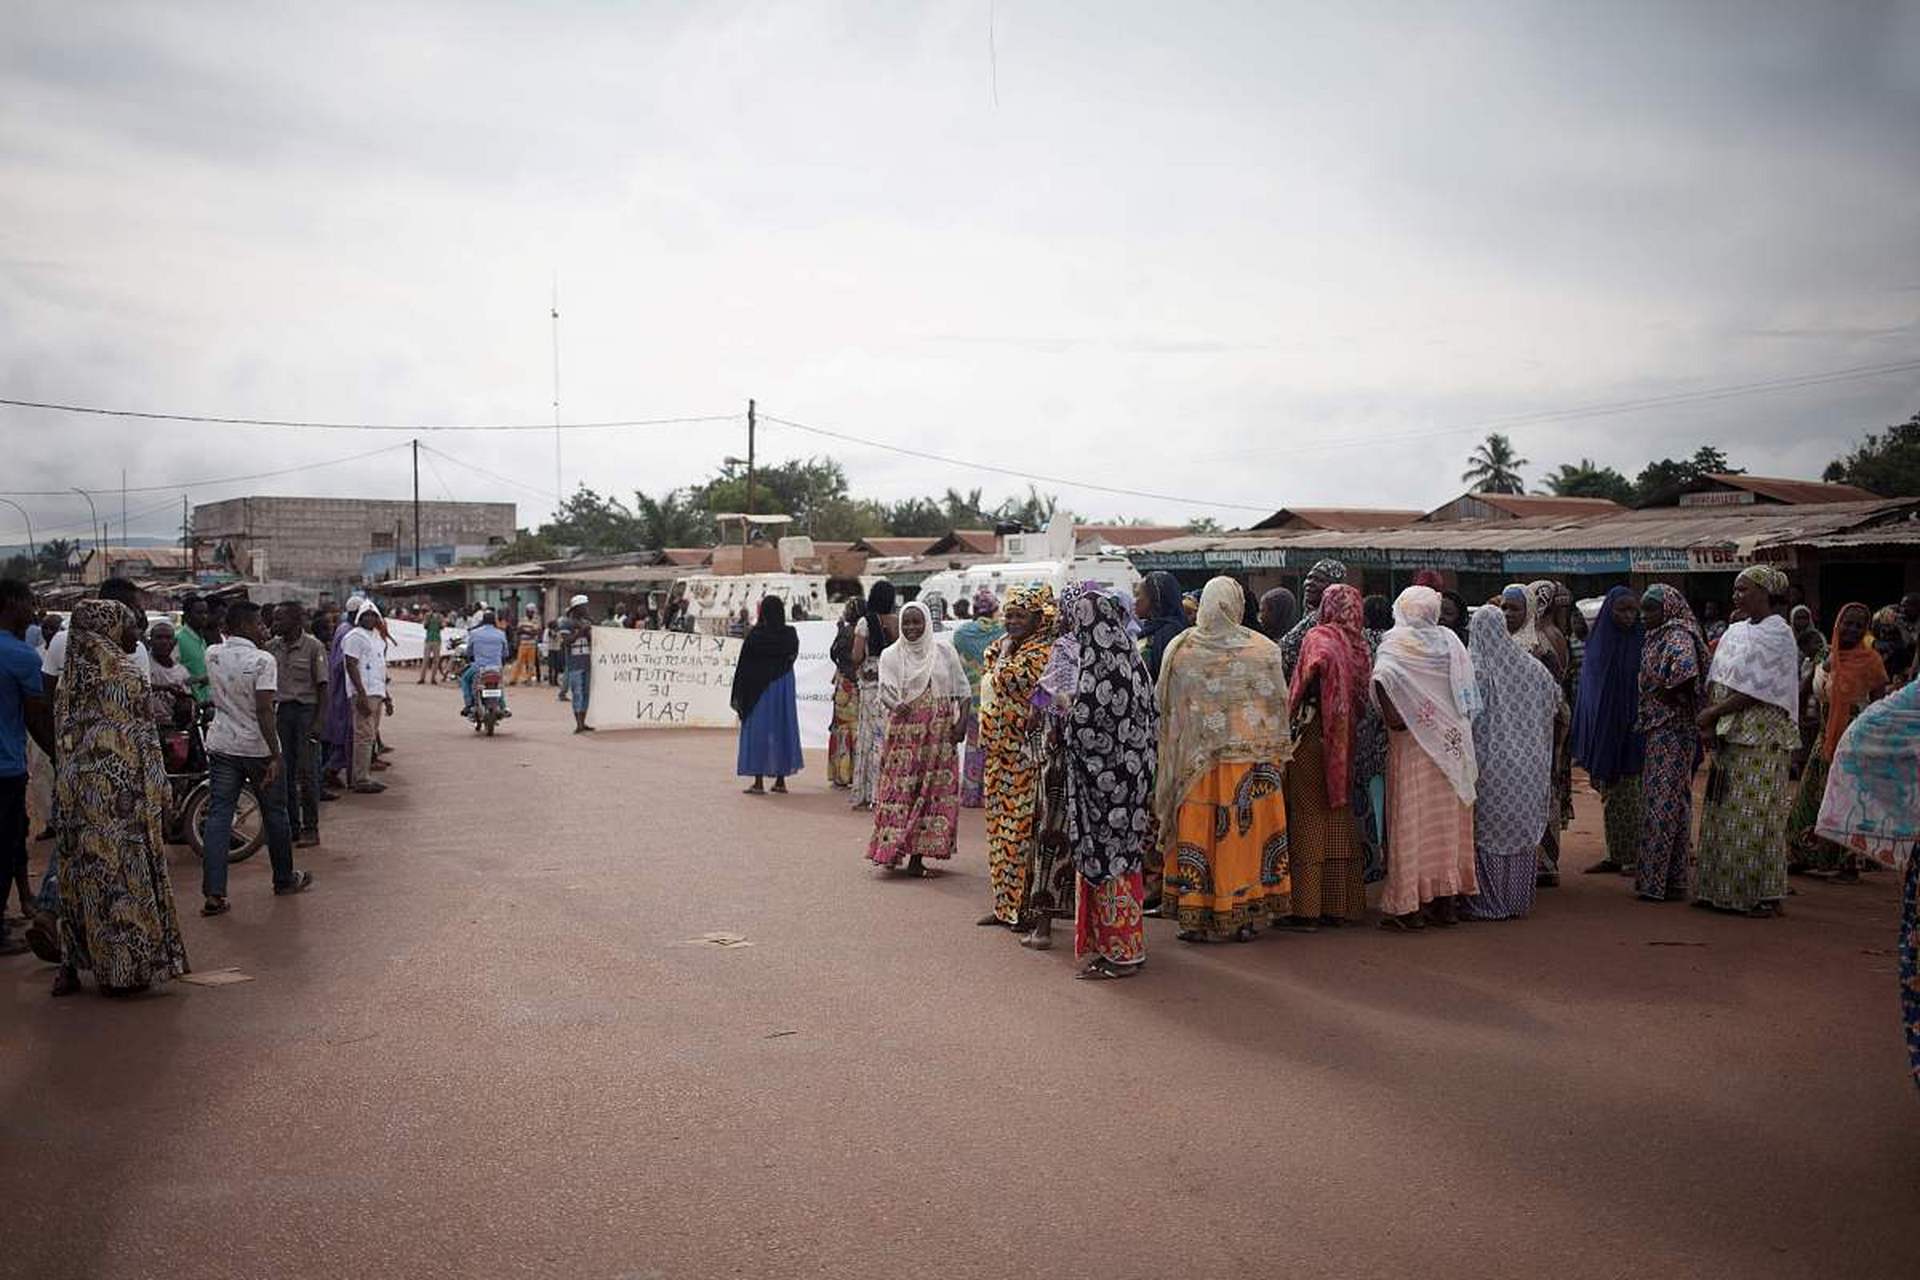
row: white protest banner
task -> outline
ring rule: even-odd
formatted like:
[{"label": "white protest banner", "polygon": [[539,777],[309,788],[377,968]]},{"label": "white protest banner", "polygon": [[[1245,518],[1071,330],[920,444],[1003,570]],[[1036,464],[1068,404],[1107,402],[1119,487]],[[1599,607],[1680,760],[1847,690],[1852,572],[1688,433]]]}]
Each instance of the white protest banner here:
[{"label": "white protest banner", "polygon": [[794,624],[799,637],[799,652],[794,669],[801,740],[803,747],[821,749],[828,747],[832,719],[835,669],[829,653],[837,631],[837,625],[830,621],[807,621]]},{"label": "white protest banner", "polygon": [[594,626],[587,723],[594,728],[659,727],[733,728],[738,722],[730,704],[731,686],[742,643],[739,639],[683,633]]},{"label": "white protest banner", "polygon": [[419,662],[424,658],[425,644],[425,627],[420,623],[389,618],[387,622],[387,631],[390,642],[386,659],[390,662]]}]

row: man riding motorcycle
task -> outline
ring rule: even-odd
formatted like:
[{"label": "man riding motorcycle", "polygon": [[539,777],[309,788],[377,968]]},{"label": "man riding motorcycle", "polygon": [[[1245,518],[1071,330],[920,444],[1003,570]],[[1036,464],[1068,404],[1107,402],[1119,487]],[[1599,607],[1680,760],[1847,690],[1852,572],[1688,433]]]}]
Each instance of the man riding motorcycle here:
[{"label": "man riding motorcycle", "polygon": [[[489,610],[482,614],[480,625],[469,631],[465,641],[469,662],[461,677],[461,684],[464,702],[462,716],[473,717],[476,702],[475,681],[482,671],[503,671],[510,644],[507,635],[496,626],[496,614]],[[503,717],[511,713],[506,708],[503,684],[501,711]]]}]

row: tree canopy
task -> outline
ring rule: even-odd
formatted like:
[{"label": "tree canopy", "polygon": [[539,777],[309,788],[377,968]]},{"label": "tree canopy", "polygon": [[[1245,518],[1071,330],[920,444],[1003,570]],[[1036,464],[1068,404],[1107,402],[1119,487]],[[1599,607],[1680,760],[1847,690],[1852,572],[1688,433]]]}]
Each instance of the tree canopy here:
[{"label": "tree canopy", "polygon": [[1916,412],[1907,422],[1893,425],[1881,431],[1869,432],[1854,450],[1829,464],[1822,477],[1829,482],[1852,484],[1884,496],[1895,497],[1920,496],[1920,412]]},{"label": "tree canopy", "polygon": [[1468,467],[1460,478],[1471,486],[1475,492],[1511,494],[1525,493],[1525,485],[1519,469],[1528,465],[1528,460],[1518,456],[1507,435],[1492,432],[1470,455]]},{"label": "tree canopy", "polygon": [[1582,458],[1578,464],[1562,464],[1543,479],[1547,489],[1554,496],[1569,497],[1604,498],[1626,506],[1634,500],[1634,485],[1616,469],[1598,465],[1590,458]]}]

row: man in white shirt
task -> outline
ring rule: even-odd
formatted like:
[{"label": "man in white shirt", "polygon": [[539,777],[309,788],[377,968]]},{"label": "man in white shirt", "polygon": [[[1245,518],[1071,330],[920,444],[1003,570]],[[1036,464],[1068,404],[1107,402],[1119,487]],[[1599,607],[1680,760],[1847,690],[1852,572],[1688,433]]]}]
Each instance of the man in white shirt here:
[{"label": "man in white shirt", "polygon": [[204,742],[209,756],[211,793],[203,846],[203,917],[224,914],[229,908],[226,893],[232,819],[243,784],[251,784],[265,826],[276,896],[302,892],[312,884],[312,872],[294,871],[292,839],[283,786],[277,786],[282,765],[274,704],[278,670],[274,658],[261,647],[267,639],[258,604],[243,599],[228,606],[225,640],[207,649],[208,682],[214,714]]},{"label": "man in white shirt", "polygon": [[385,785],[371,779],[373,754],[382,712],[392,715],[393,707],[388,691],[385,638],[378,629],[382,616],[377,606],[366,602],[356,614],[354,629],[341,642],[354,709],[353,748],[349,779],[351,791],[372,795],[385,790]]}]

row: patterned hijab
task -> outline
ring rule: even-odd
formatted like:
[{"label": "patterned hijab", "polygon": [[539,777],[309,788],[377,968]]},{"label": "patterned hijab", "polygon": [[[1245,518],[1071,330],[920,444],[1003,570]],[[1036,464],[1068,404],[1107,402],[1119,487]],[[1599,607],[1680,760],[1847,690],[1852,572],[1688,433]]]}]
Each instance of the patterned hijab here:
[{"label": "patterned hijab", "polygon": [[1502,592],[1503,600],[1517,600],[1524,606],[1525,619],[1520,629],[1510,633],[1511,641],[1528,654],[1537,654],[1542,646],[1537,626],[1537,604],[1533,594],[1526,585],[1516,583],[1507,585]]},{"label": "patterned hijab", "polygon": [[1438,625],[1440,595],[1428,587],[1408,587],[1394,604],[1395,626],[1382,638],[1374,664],[1373,681],[1384,690],[1418,744],[1447,778],[1462,804],[1474,803],[1477,767],[1470,721],[1480,706],[1473,666],[1465,648],[1452,632]]},{"label": "patterned hijab", "polygon": [[1864,710],[1840,738],[1830,769],[1827,787],[1816,825],[1817,833],[1885,864],[1903,865],[1920,836],[1920,681],[1912,682]]},{"label": "patterned hijab", "polygon": [[1508,639],[1504,614],[1498,608],[1482,607],[1470,619],[1470,652],[1476,685],[1484,710],[1473,720],[1472,739],[1479,769],[1475,815],[1477,845],[1502,856],[1533,848],[1548,823],[1551,808],[1554,723],[1564,698],[1551,672]]},{"label": "patterned hijab", "polygon": [[983,732],[1011,742],[1023,735],[1035,687],[1051,656],[1052,637],[1058,620],[1052,590],[1046,583],[1013,588],[1006,599],[1006,610],[1020,610],[1034,615],[1037,621],[1032,631],[1008,654],[1003,646],[991,651],[983,691],[981,712]]},{"label": "patterned hijab", "polygon": [[1708,661],[1705,637],[1686,600],[1680,592],[1664,584],[1655,583],[1643,594],[1643,605],[1657,605],[1662,611],[1662,622],[1647,635],[1638,682],[1643,693],[1675,688],[1705,673]]},{"label": "patterned hijab", "polygon": [[1630,629],[1622,628],[1612,614],[1617,601],[1633,596],[1631,588],[1617,585],[1608,592],[1591,629],[1580,677],[1572,740],[1572,759],[1584,767],[1594,782],[1604,786],[1617,778],[1638,776],[1644,764],[1644,738],[1634,728],[1638,710],[1639,678],[1645,642],[1645,630],[1638,622]]},{"label": "patterned hijab", "polygon": [[1070,584],[1061,592],[1057,610],[1058,637],[1053,642],[1051,655],[1034,696],[1035,703],[1064,717],[1077,684],[1080,661],[1079,641],[1073,625],[1074,609],[1080,599],[1090,592],[1099,594],[1100,584],[1083,581]]},{"label": "patterned hijab", "polygon": [[1569,660],[1568,638],[1552,620],[1560,588],[1559,584],[1550,580],[1539,580],[1529,584],[1527,590],[1534,606],[1532,622],[1537,631],[1541,652],[1552,659],[1561,673],[1566,671]]},{"label": "patterned hijab", "polygon": [[1308,685],[1318,680],[1318,699],[1327,800],[1333,810],[1349,806],[1350,759],[1354,730],[1367,699],[1371,676],[1371,656],[1363,626],[1362,599],[1357,589],[1342,583],[1327,587],[1319,612],[1321,622],[1305,636],[1299,662],[1294,669],[1290,693],[1294,704],[1300,702]]},{"label": "patterned hijab", "polygon": [[1167,652],[1155,696],[1159,714],[1159,773],[1154,807],[1164,833],[1174,832],[1179,803],[1214,766],[1224,763],[1283,764],[1293,755],[1288,694],[1277,645],[1260,633],[1243,626],[1244,591],[1233,578],[1217,577],[1206,584],[1194,627],[1178,636]]},{"label": "patterned hijab", "polygon": [[1127,634],[1123,606],[1098,590],[1082,593],[1073,601],[1070,622],[1080,660],[1076,685],[1063,730],[1066,759],[1067,834],[1079,874],[1095,885],[1142,870],[1150,831],[1155,771],[1155,693],[1141,656]]},{"label": "patterned hijab", "polygon": [[[1319,607],[1305,611],[1300,619],[1279,641],[1285,669],[1290,673],[1298,664],[1305,637],[1319,621]],[[1341,562],[1331,558],[1325,558],[1316,562],[1308,572],[1308,577],[1318,576],[1331,585],[1345,583],[1347,567]]]}]

